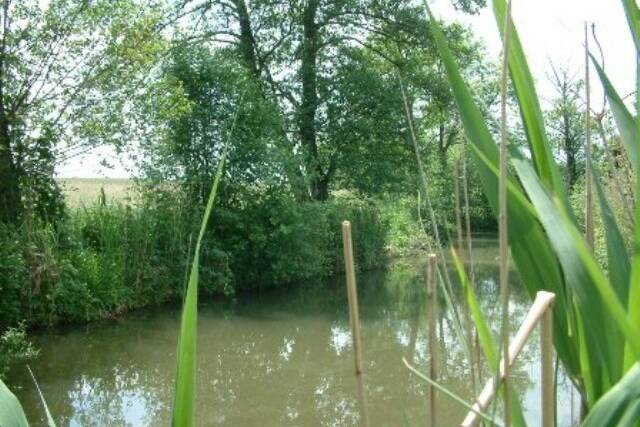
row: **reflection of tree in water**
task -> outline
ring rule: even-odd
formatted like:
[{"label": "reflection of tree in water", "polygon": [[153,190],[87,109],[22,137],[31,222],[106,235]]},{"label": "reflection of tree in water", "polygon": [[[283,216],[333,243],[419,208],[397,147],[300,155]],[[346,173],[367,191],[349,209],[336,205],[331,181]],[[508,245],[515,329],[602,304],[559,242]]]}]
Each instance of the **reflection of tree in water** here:
[{"label": "reflection of tree in water", "polygon": [[[237,302],[214,302],[201,307],[199,338],[198,416],[202,425],[356,425],[358,412],[346,294],[343,278],[338,278],[322,287],[302,286],[282,292],[238,297]],[[53,412],[62,424],[97,425],[155,425],[168,423],[172,396],[178,309],[165,308],[135,314],[122,323],[94,325],[85,330],[42,336],[39,341],[43,356],[33,367]],[[358,274],[367,389],[371,417],[378,425],[402,425],[407,420],[414,423],[427,419],[426,385],[409,374],[400,361],[407,356],[420,370],[428,371],[424,281],[422,277],[422,261],[395,263],[386,271]],[[441,380],[446,386],[470,399],[469,367],[444,303],[440,300],[441,360]],[[483,264],[477,268],[478,292],[483,310],[497,334],[499,307],[495,282],[497,267]],[[11,379],[32,420],[41,415],[38,398],[29,378],[24,374]],[[528,346],[519,360],[516,372],[521,393],[529,387],[528,365],[537,362],[537,346]],[[529,302],[515,285],[512,318],[515,330],[528,310]],[[440,398],[442,425],[456,424],[463,415],[459,406]],[[461,295],[453,295],[460,302]]]},{"label": "reflection of tree in water", "polygon": [[[31,364],[51,410],[60,425],[146,425],[159,417],[162,411],[168,411],[171,395],[166,392],[171,384],[165,373],[169,366],[173,367],[173,362],[167,360],[166,345],[150,345],[151,340],[156,343],[170,342],[173,349],[175,343],[174,322],[158,319],[153,331],[147,330],[142,322],[132,319],[132,321],[105,325],[91,325],[84,331],[73,331],[51,335],[47,334],[39,337],[38,344],[42,350],[43,357]],[[33,425],[44,425],[44,419],[38,396],[27,374],[9,379],[18,387],[17,394],[23,403]]]}]

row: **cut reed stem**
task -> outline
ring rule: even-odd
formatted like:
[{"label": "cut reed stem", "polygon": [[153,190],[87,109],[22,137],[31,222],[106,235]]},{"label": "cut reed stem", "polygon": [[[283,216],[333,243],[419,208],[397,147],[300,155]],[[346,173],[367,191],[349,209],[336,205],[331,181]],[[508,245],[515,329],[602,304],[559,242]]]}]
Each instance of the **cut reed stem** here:
[{"label": "cut reed stem", "polygon": [[362,357],[362,345],[360,331],[360,327],[356,280],[351,231],[351,223],[347,221],[342,222],[343,243],[346,277],[347,292],[349,308],[349,315],[352,334],[352,339],[354,352],[355,372],[358,390],[358,398],[360,409],[360,417],[361,425],[365,427],[369,427],[369,419],[367,399],[364,383],[364,375]]},{"label": "cut reed stem", "polygon": [[[461,425],[463,427],[469,427],[476,426],[480,420],[477,413],[483,413],[494,398],[500,385],[504,383],[507,373],[514,363],[535,328],[541,320],[550,309],[555,299],[555,294],[544,291],[539,291],[536,296],[534,302],[522,323],[508,349],[507,357],[500,360],[500,364],[498,375],[488,381],[473,406],[474,410],[469,412]],[[551,386],[553,386],[553,368],[551,362]],[[503,389],[503,393],[507,391]]]},{"label": "cut reed stem", "polygon": [[[430,360],[429,370],[431,381],[438,382],[438,360],[437,325],[437,284],[436,280],[437,258],[435,254],[429,254],[428,258],[426,280],[427,294],[427,313],[428,341]],[[433,384],[429,384],[429,406],[430,426],[435,427],[437,424],[437,391]]]},{"label": "cut reed stem", "polygon": [[540,323],[541,353],[541,401],[542,427],[554,427],[555,423],[555,382],[553,356],[553,311],[550,306],[545,310]]}]

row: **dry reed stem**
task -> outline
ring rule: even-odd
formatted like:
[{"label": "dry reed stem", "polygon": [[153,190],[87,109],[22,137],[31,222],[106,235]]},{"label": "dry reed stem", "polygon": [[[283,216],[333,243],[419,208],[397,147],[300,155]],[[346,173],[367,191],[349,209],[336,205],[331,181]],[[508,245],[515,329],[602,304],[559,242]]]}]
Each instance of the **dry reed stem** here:
[{"label": "dry reed stem", "polygon": [[[509,48],[511,25],[511,0],[508,0],[506,14],[505,13],[501,86],[501,133],[499,187],[499,235],[500,257],[500,294],[502,315],[501,326],[501,344],[504,359],[508,359],[509,345],[509,318],[508,314],[509,302],[509,285],[508,281],[509,265],[507,196],[506,185],[508,169],[507,103]],[[505,364],[504,379],[504,427],[511,427],[511,396],[509,376],[509,364]]]},{"label": "dry reed stem", "polygon": [[[509,368],[514,364],[517,357],[523,348],[536,326],[542,320],[548,322],[552,321],[550,316],[546,321],[542,318],[550,311],[555,298],[555,294],[545,291],[539,291],[536,296],[535,300],[510,345],[508,352],[508,357],[500,359],[500,367],[498,376],[490,379],[486,384],[473,406],[475,411],[469,412],[461,425],[463,427],[469,427],[476,426],[480,420],[477,412],[484,412],[494,398],[498,388],[504,381]],[[553,369],[551,366],[551,387],[553,387]],[[543,331],[546,337],[551,337]],[[548,382],[543,388],[548,387]]]},{"label": "dry reed stem", "polygon": [[591,154],[592,150],[591,137],[591,114],[590,110],[591,106],[590,81],[589,53],[588,32],[588,26],[585,21],[584,28],[585,58],[585,80],[586,102],[585,120],[586,156],[587,160],[586,169],[586,181],[585,222],[585,236],[588,244],[593,248],[594,242],[593,207],[593,199],[591,167]]},{"label": "dry reed stem", "polygon": [[541,403],[542,427],[554,427],[555,423],[555,390],[554,377],[553,354],[553,311],[550,305],[545,311],[540,322],[541,356]]},{"label": "dry reed stem", "polygon": [[[436,382],[438,381],[438,346],[436,333],[437,323],[437,285],[436,278],[437,258],[435,254],[429,254],[428,257],[426,281],[427,293],[427,310],[428,342],[430,358],[430,365],[429,367],[430,379]],[[433,385],[429,385],[429,398],[430,426],[433,427],[437,426],[437,391]]]},{"label": "dry reed stem", "polygon": [[350,321],[352,333],[352,339],[354,352],[355,372],[358,388],[358,397],[360,409],[361,425],[365,427],[369,427],[369,420],[368,407],[364,382],[364,375],[362,357],[362,344],[360,332],[360,327],[356,280],[351,231],[351,223],[345,220],[342,225],[344,256]]}]

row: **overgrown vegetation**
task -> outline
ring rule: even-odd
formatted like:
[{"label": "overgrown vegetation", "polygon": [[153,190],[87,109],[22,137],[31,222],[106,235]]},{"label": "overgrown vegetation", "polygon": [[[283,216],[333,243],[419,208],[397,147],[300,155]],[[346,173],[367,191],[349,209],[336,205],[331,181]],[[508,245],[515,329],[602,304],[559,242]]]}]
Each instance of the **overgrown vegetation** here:
[{"label": "overgrown vegetation", "polygon": [[[184,203],[156,203],[133,207],[117,203],[80,209],[70,214],[68,219],[53,226],[36,219],[17,228],[5,225],[0,226],[2,241],[6,243],[0,248],[3,297],[0,302],[0,325],[14,325],[23,319],[29,326],[50,325],[62,322],[83,322],[118,316],[132,309],[181,297],[194,237],[193,223],[200,211],[189,212]],[[226,295],[295,284],[313,283],[324,277],[340,272],[339,234],[335,226],[344,217],[350,217],[359,231],[355,244],[361,259],[360,269],[383,267],[386,254],[388,219],[381,213],[377,203],[342,194],[327,203],[308,202],[299,204],[274,194],[252,197],[248,203],[221,207],[202,245],[201,263],[202,291],[205,295]]]},{"label": "overgrown vegetation", "polygon": [[[640,205],[636,204],[635,242],[632,248],[627,248],[614,212],[611,208],[595,163],[587,156],[587,173],[592,173],[595,196],[600,208],[606,245],[606,268],[600,267],[569,202],[567,186],[572,187],[572,179],[561,180],[558,164],[553,156],[541,110],[523,49],[514,26],[510,25],[511,49],[508,53],[508,64],[527,138],[527,148],[533,160],[514,149],[510,160],[515,172],[509,177],[508,208],[510,250],[525,285],[532,295],[541,289],[556,293],[554,309],[554,333],[556,352],[572,381],[581,394],[585,411],[595,411],[586,418],[586,425],[636,425],[638,418],[636,409],[637,391],[616,384],[630,384],[637,374],[637,366],[640,359],[637,294],[640,288],[637,276],[640,272],[638,257],[640,221],[637,216],[640,211]],[[498,149],[459,70],[438,24],[432,18],[431,25],[460,111],[475,160],[480,169],[484,189],[497,216],[498,213]],[[627,152],[629,163],[638,183],[638,132],[640,121],[633,117],[609,82],[603,70],[594,58],[594,63],[603,84]],[[639,11],[634,1],[622,0],[637,50],[640,46]],[[509,13],[506,0],[495,0],[494,11],[499,29],[504,31],[505,16]],[[516,412],[519,406],[514,405],[514,423],[518,420]],[[585,223],[587,236],[590,225]]]},{"label": "overgrown vegetation", "polygon": [[[119,317],[132,309],[170,301],[185,301],[176,400],[176,425],[192,424],[197,298],[309,285],[343,270],[339,223],[347,217],[353,225],[354,246],[360,269],[382,268],[389,257],[413,254],[431,245],[432,233],[444,241],[462,230],[462,213],[474,231],[496,230],[498,151],[495,141],[498,86],[496,69],[472,34],[462,26],[424,18],[421,7],[400,0],[334,1],[90,1],[52,0],[48,2],[2,0],[0,58],[0,376],[8,364],[37,355],[26,339],[25,328]],[[612,110],[596,114],[593,130],[601,141],[589,158],[582,148],[584,106],[578,94],[584,84],[560,69],[553,69],[558,96],[544,113],[514,27],[509,66],[515,91],[510,100],[522,119],[508,130],[513,151],[508,210],[511,252],[530,294],[542,289],[555,291],[555,346],[561,362],[582,396],[586,412],[610,406],[611,396],[637,377],[640,342],[638,298],[640,270],[640,205],[638,201],[638,123],[594,60]],[[70,207],[53,177],[56,164],[106,143],[130,154],[138,170],[135,198],[114,202],[101,195],[95,204]],[[584,179],[593,179],[600,208],[593,249],[583,237]],[[637,47],[639,10],[633,0],[623,0]],[[470,13],[485,5],[483,0],[463,0],[453,4]],[[493,1],[498,24],[505,19],[505,0]],[[464,184],[465,202],[455,199],[455,179]],[[215,199],[215,219],[205,225]],[[424,166],[421,178],[415,161]]]}]

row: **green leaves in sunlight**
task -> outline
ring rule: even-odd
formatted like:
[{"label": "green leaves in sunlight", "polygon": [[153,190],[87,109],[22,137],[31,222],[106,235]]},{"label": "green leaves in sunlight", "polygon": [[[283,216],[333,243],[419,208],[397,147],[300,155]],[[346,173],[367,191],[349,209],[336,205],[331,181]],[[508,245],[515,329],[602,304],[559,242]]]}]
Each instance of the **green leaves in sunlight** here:
[{"label": "green leaves in sunlight", "polygon": [[197,359],[196,343],[197,339],[197,316],[199,261],[200,248],[215,201],[218,187],[222,174],[227,155],[228,142],[220,159],[202,220],[189,276],[182,314],[177,354],[177,368],[172,421],[173,427],[189,427],[194,425],[195,418]]},{"label": "green leaves in sunlight", "polygon": [[1,379],[0,382],[0,427],[28,427],[29,425],[22,407],[20,403],[13,393],[7,387]]}]

